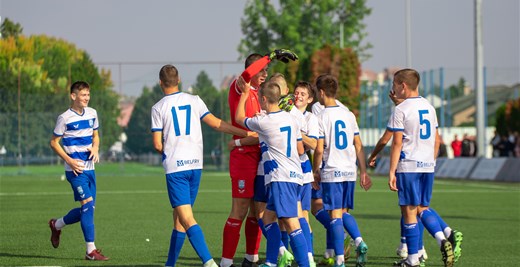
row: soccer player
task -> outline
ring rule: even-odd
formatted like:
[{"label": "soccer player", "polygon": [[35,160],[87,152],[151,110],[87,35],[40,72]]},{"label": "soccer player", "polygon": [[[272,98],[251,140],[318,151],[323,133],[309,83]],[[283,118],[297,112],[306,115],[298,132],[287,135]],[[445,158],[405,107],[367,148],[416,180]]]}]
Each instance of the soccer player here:
[{"label": "soccer player", "polygon": [[[452,244],[454,257],[454,262],[457,262],[462,254],[462,250],[461,245],[462,245],[463,235],[460,231],[451,229],[451,228],[438,214],[433,208],[429,207],[429,210],[436,216],[445,235]],[[367,161],[369,166],[373,168],[376,167],[376,162],[377,156],[393,136],[390,126],[388,126],[383,135],[379,140],[374,149],[371,153]],[[396,254],[403,259],[406,259],[408,255],[408,249],[406,243],[406,239],[404,236],[404,220],[401,216],[401,239],[400,246],[396,249]],[[420,260],[422,262],[428,258],[422,242],[422,235],[424,227],[419,219],[418,223],[420,228],[419,250]],[[399,105],[404,99],[397,99],[394,91],[390,91],[389,96],[395,105]],[[435,238],[435,232],[431,235]]]},{"label": "soccer player", "polygon": [[178,71],[173,65],[164,65],[159,72],[160,84],[165,96],[152,107],[151,112],[153,143],[155,150],[163,156],[163,166],[165,170],[168,194],[173,211],[174,227],[172,231],[169,251],[166,266],[175,266],[185,239],[186,235],[205,267],[217,267],[207,247],[202,230],[195,220],[192,209],[197,195],[200,182],[203,163],[203,144],[201,128],[201,120],[218,131],[241,136],[249,135],[245,130],[234,127],[211,114],[203,101],[197,96],[181,92],[178,87],[180,80]]},{"label": "soccer player", "polygon": [[259,94],[261,107],[267,112],[251,118],[246,118],[245,107],[250,89],[247,85],[243,91],[238,106],[235,118],[237,122],[251,130],[258,133],[261,145],[264,149],[262,153],[266,186],[268,191],[268,202],[263,217],[267,239],[266,262],[262,266],[277,266],[277,257],[281,239],[279,227],[276,218],[281,222],[290,233],[291,243],[298,266],[309,267],[308,251],[305,238],[298,220],[298,188],[302,183],[303,176],[299,159],[299,155],[305,153],[298,124],[288,113],[281,110],[278,106],[278,101],[280,97],[280,87],[275,83],[269,82],[262,85]]},{"label": "soccer player", "polygon": [[[344,249],[343,244],[344,236],[343,227],[355,241],[357,255],[356,266],[365,266],[368,248],[362,238],[357,224],[354,218],[348,211],[354,208],[354,191],[357,174],[356,157],[359,162],[360,176],[360,186],[367,191],[371,186],[371,180],[366,171],[363,148],[359,134],[359,129],[354,114],[336,104],[335,97],[338,87],[337,79],[329,74],[323,74],[316,79],[316,88],[319,92],[318,97],[320,103],[326,108],[319,114],[318,118],[320,129],[320,134],[314,155],[313,168],[315,182],[313,186],[317,189],[323,186],[323,201],[324,209],[330,213],[331,220],[329,224],[336,256],[335,266],[344,266]],[[345,213],[344,209],[348,209]]]},{"label": "soccer player", "polygon": [[[295,106],[304,116],[304,121],[302,131],[302,139],[306,153],[300,156],[300,160],[303,174],[304,175],[303,184],[301,188],[300,199],[302,214],[299,216],[300,224],[304,230],[307,243],[309,259],[310,262],[314,262],[313,239],[312,229],[310,228],[309,213],[311,209],[311,202],[312,188],[311,183],[315,180],[312,171],[312,164],[307,153],[316,148],[319,132],[319,125],[317,117],[312,113],[307,111],[307,107],[314,99],[315,91],[310,83],[304,81],[300,81],[296,83],[294,91],[295,101]],[[308,230],[304,229],[308,226]]]},{"label": "soccer player", "polygon": [[434,177],[435,156],[437,152],[439,143],[439,137],[437,129],[437,119],[434,107],[425,99],[419,96],[418,87],[420,77],[416,70],[410,69],[402,69],[394,74],[392,90],[398,99],[405,99],[395,109],[389,123],[389,128],[393,133],[393,138],[390,155],[389,185],[390,190],[398,192],[399,203],[404,221],[404,230],[408,251],[408,257],[399,263],[399,266],[420,266],[419,244],[420,232],[417,217],[419,216],[426,229],[435,236],[441,248],[442,258],[445,266],[452,266],[454,261],[452,245],[446,238],[441,228],[438,217],[428,208],[430,203]]},{"label": "soccer player", "polygon": [[[95,245],[94,213],[96,194],[96,180],[94,163],[99,162],[99,143],[100,143],[98,131],[99,123],[96,110],[87,106],[90,99],[90,87],[88,83],[83,81],[76,81],[71,85],[70,92],[70,97],[72,101],[71,107],[59,116],[50,143],[50,145],[54,152],[65,161],[65,173],[67,180],[71,185],[74,195],[75,201],[80,201],[81,207],[72,209],[64,216],[58,219],[50,219],[49,224],[51,232],[51,243],[54,248],[58,248],[60,241],[61,229],[68,225],[80,222],[86,246],[85,260],[95,260],[104,261],[108,260]],[[63,147],[60,144],[60,139],[62,142]]]},{"label": "soccer player", "polygon": [[[229,165],[232,188],[232,204],[231,211],[223,229],[223,243],[222,258],[220,264],[221,267],[229,267],[233,265],[233,260],[238,244],[240,237],[240,231],[242,223],[247,216],[245,228],[246,242],[246,254],[242,263],[243,267],[253,266],[253,263],[258,262],[258,253],[261,237],[261,233],[258,222],[256,218],[257,213],[253,202],[255,179],[260,158],[260,150],[257,139],[251,138],[247,139],[243,144],[239,136],[233,136],[235,147],[230,153]],[[267,78],[267,69],[268,65],[272,60],[277,59],[286,62],[289,60],[297,60],[297,56],[290,51],[281,49],[283,50],[276,50],[265,56],[258,54],[252,54],[247,57],[245,63],[245,70],[240,76],[246,83],[250,83],[251,89],[246,102],[246,117],[252,117],[261,111],[260,105],[258,99],[258,90],[260,86]],[[237,127],[241,127],[235,120],[235,116],[240,97],[242,93],[240,88],[237,84],[237,80],[234,80],[230,86],[228,97],[232,124]]]}]

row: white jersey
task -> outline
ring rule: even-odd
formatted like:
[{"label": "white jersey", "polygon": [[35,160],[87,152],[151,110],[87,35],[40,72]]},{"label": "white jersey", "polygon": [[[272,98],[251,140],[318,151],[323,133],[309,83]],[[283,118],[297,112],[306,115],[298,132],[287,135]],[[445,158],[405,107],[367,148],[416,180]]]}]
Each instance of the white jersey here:
[{"label": "white jersey", "polygon": [[[55,136],[61,136],[61,139],[64,150],[70,158],[84,160],[84,170],[95,170],[94,163],[92,160],[88,160],[90,153],[88,149],[92,148],[93,136],[93,131],[99,129],[99,122],[96,110],[87,106],[82,113],[84,114],[79,114],[74,111],[75,110],[69,109],[60,115],[57,120],[55,128],[53,132]],[[65,171],[72,171],[69,165],[65,162]]]},{"label": "white jersey", "polygon": [[[317,116],[324,110],[325,106],[320,104],[319,102],[315,102],[312,106],[311,109],[313,114]],[[338,100],[336,98],[335,101],[337,105],[346,109],[347,109],[348,112],[350,110]]]},{"label": "white jersey", "polygon": [[259,139],[261,146],[264,173],[266,185],[272,182],[290,182],[302,185],[303,179],[299,157],[297,149],[297,141],[301,141],[301,134],[300,129],[297,123],[290,114],[284,111],[280,111],[267,114],[260,114],[252,118],[246,118],[244,123],[247,128],[258,133]]},{"label": "white jersey", "polygon": [[434,172],[435,162],[434,151],[437,129],[438,125],[435,108],[425,99],[421,97],[415,97],[413,98],[408,98],[396,107],[391,117],[387,128],[392,131],[403,131],[403,144],[400,159],[397,168],[397,172],[409,172],[430,173]]},{"label": "white jersey", "polygon": [[359,134],[359,130],[356,119],[353,113],[342,107],[337,106],[327,107],[322,111],[318,117],[320,132],[320,138],[324,139],[323,166],[321,172],[321,182],[334,182],[355,181],[357,176],[356,154],[354,144],[354,136]]},{"label": "white jersey", "polygon": [[165,96],[152,107],[151,114],[152,123],[151,124],[152,132],[161,131],[163,135],[163,164],[166,174],[188,170],[198,169],[202,169],[203,165],[203,141],[201,127],[201,119],[210,113],[205,103],[198,96],[180,92]]},{"label": "white jersey", "polygon": [[[303,114],[305,120],[304,127],[301,132],[310,138],[318,139],[319,133],[319,129],[318,118],[312,113],[305,111]],[[304,179],[303,183],[306,184],[314,181],[314,177],[312,171],[312,164],[306,152],[305,154],[300,156],[300,160],[302,165],[302,170],[304,173]],[[306,167],[311,169],[304,169],[304,166],[308,166]],[[307,153],[310,149],[306,149]]]}]

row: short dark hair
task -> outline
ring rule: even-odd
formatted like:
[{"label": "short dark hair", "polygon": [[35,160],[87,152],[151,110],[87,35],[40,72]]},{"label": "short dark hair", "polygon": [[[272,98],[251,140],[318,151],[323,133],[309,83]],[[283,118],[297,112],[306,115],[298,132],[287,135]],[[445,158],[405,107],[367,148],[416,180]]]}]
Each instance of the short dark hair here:
[{"label": "short dark hair", "polygon": [[70,94],[75,93],[84,89],[89,89],[90,91],[90,86],[87,82],[83,81],[77,81],[73,83],[70,88]]},{"label": "short dark hair", "polygon": [[179,75],[178,71],[176,67],[170,64],[166,65],[164,65],[161,69],[159,75],[160,80],[164,88],[166,88],[176,86],[179,84]]},{"label": "short dark hair", "polygon": [[316,87],[317,91],[322,90],[323,90],[326,96],[329,97],[335,97],[337,92],[338,86],[338,82],[336,78],[330,74],[321,74],[316,80]]},{"label": "short dark hair", "polygon": [[307,93],[309,94],[309,97],[315,99],[316,92],[315,91],[312,84],[306,81],[299,81],[295,84],[294,89],[295,92],[296,88],[301,87],[307,89]]},{"label": "short dark hair", "polygon": [[394,81],[397,83],[404,83],[410,88],[413,90],[417,89],[420,82],[420,76],[418,72],[416,70],[412,69],[401,69],[394,74]]},{"label": "short dark hair", "polygon": [[276,82],[266,82],[261,85],[259,92],[260,96],[265,96],[269,104],[273,104],[278,103],[279,100],[281,95],[281,90],[279,86]]},{"label": "short dark hair", "polygon": [[245,68],[249,67],[252,64],[256,61],[262,58],[263,56],[257,53],[252,53],[254,54],[250,54],[246,59],[245,64]]}]

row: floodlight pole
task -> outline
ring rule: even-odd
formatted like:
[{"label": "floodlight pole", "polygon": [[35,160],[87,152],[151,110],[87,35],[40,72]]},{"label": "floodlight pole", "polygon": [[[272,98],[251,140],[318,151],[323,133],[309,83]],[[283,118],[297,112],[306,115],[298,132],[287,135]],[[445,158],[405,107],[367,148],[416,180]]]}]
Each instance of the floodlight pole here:
[{"label": "floodlight pole", "polygon": [[407,68],[412,68],[412,60],[411,45],[412,47],[411,40],[411,14],[410,16],[411,11],[410,4],[410,0],[406,0],[406,13],[405,17],[406,31],[406,60]]},{"label": "floodlight pole", "polygon": [[475,69],[476,107],[476,115],[477,137],[478,157],[485,157],[487,153],[487,149],[485,131],[485,111],[483,77],[483,55],[482,32],[482,15],[481,10],[482,0],[475,0],[474,4],[475,6],[475,19]]}]

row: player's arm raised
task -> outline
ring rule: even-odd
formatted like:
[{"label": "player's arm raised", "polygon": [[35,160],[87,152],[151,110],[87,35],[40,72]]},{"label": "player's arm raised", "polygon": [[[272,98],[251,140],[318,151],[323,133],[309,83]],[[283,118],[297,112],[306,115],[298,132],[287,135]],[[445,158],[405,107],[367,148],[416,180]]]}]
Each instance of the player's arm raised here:
[{"label": "player's arm raised", "polygon": [[248,99],[250,91],[250,85],[241,77],[240,76],[237,80],[237,85],[240,89],[241,87],[242,92],[237,108],[235,116],[235,122],[240,125],[246,128],[248,127],[245,125],[246,113],[245,108],[246,100]]}]

